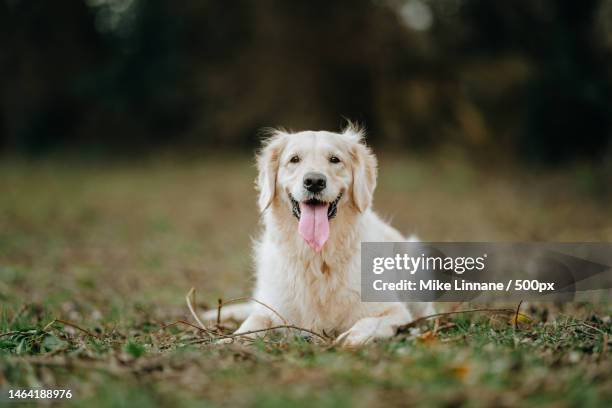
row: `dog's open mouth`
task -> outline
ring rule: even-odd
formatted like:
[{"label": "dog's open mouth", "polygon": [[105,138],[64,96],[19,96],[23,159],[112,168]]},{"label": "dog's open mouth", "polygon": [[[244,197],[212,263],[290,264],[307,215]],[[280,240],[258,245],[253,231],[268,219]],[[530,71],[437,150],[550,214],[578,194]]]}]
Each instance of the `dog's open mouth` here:
[{"label": "dog's open mouth", "polygon": [[329,220],[336,216],[338,203],[342,196],[341,192],[333,202],[326,202],[313,198],[302,202],[298,202],[289,194],[292,205],[292,213],[299,220],[298,230],[300,234],[309,246],[317,252],[319,252],[329,237]]},{"label": "dog's open mouth", "polygon": [[[338,196],[333,202],[329,203],[313,198],[303,202],[302,205],[315,206],[327,206],[327,216],[329,220],[335,217],[337,213],[337,207],[338,203],[342,197],[342,191]],[[300,202],[294,199],[292,195],[288,194],[292,204],[292,213],[299,221],[301,216]]]}]

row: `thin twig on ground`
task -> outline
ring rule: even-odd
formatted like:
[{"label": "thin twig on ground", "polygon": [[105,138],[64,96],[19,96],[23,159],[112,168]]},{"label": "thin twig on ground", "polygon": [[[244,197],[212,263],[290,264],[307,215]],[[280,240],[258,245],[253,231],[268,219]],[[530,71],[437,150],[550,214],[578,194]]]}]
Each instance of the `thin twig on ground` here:
[{"label": "thin twig on ground", "polygon": [[175,326],[178,324],[183,324],[195,329],[201,332],[211,333],[210,330],[204,328],[204,329],[200,328],[200,327],[193,324],[184,320],[177,320],[177,321],[167,324],[164,325],[159,328],[162,330],[164,330],[170,327]]},{"label": "thin twig on ground", "polygon": [[521,300],[518,304],[517,306],[515,315],[514,320],[514,326],[515,332],[518,328],[519,314],[520,308],[523,302],[523,300]]},{"label": "thin twig on ground", "polygon": [[437,317],[434,322],[434,327],[432,333],[435,335],[437,333],[439,326],[439,320]]},{"label": "thin twig on ground", "polygon": [[99,336],[93,333],[88,330],[81,327],[74,323],[60,319],[54,319],[43,328],[43,331],[47,331],[47,329],[51,327],[55,323],[60,323],[74,328],[86,334],[91,337],[97,338],[98,340]]},{"label": "thin twig on ground", "polygon": [[[219,339],[230,339],[238,337],[245,336],[252,334],[260,333],[280,329],[291,329],[305,332],[313,335],[327,342],[330,338],[327,338],[323,335],[312,330],[297,326],[293,325],[279,325],[268,328],[248,331],[226,335],[215,335]],[[197,344],[203,341],[198,341]]]},{"label": "thin twig on ground", "polygon": [[[514,314],[516,310],[512,309],[500,309],[482,308],[477,309],[471,309],[438,313],[418,318],[409,323],[399,327],[396,333],[402,333],[424,321],[434,318],[443,316],[447,316],[465,313],[475,313],[482,312],[489,313],[510,314]],[[523,316],[528,317],[528,316],[521,314],[519,315]]]},{"label": "thin twig on ground", "polygon": [[186,302],[189,309],[193,317],[200,326],[201,329],[206,330],[206,328],[197,315],[194,308],[193,304],[195,304],[195,294],[196,292],[194,287],[192,287],[189,291],[186,296]]},{"label": "thin twig on ground", "polygon": [[586,322],[582,321],[580,324],[586,327],[596,331],[602,334],[606,334],[605,332],[598,328],[588,324]]}]

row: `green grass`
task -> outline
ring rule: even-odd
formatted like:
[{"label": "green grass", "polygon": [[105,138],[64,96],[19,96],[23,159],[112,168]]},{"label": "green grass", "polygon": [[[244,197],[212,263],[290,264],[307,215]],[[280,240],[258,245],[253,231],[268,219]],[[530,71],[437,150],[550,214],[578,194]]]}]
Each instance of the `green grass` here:
[{"label": "green grass", "polygon": [[[8,387],[71,388],[74,397],[65,405],[102,407],[163,406],[237,406],[273,407],[296,406],[610,406],[612,402],[612,364],[608,350],[612,333],[610,304],[527,305],[522,308],[534,321],[515,328],[506,316],[462,315],[440,320],[436,334],[433,322],[423,324],[420,335],[406,334],[350,352],[289,335],[273,335],[252,344],[214,345],[186,325],[162,326],[190,316],[183,300],[190,287],[198,288],[198,309],[214,306],[219,296],[226,299],[248,295],[251,282],[250,244],[258,228],[253,187],[254,169],[244,157],[220,157],[197,160],[158,159],[131,163],[92,163],[51,161],[31,163],[9,160],[0,164],[0,388],[3,398]],[[383,157],[376,208],[404,232],[418,232],[425,240],[567,240],[612,241],[611,201],[582,182],[583,167],[560,172],[482,171],[457,160]]]}]

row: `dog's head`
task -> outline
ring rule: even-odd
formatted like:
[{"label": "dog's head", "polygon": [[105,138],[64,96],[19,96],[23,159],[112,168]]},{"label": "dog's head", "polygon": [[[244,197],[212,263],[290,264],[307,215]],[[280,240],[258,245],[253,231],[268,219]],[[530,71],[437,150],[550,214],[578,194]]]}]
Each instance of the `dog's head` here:
[{"label": "dog's head", "polygon": [[281,210],[293,215],[300,234],[315,251],[320,251],[329,237],[330,221],[343,211],[361,213],[370,207],[376,183],[376,159],[363,141],[363,131],[350,124],[341,134],[323,131],[307,131],[295,133],[273,130],[257,158],[258,170],[259,207],[262,212],[273,204]]}]

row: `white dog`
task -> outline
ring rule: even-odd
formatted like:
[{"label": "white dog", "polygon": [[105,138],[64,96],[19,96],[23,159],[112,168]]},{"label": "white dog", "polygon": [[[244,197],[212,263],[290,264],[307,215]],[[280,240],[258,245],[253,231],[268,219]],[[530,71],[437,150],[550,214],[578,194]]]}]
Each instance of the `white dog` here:
[{"label": "white dog", "polygon": [[[257,303],[229,306],[223,309],[223,318],[245,319],[236,333],[248,332],[285,324],[290,324],[329,334],[339,335],[337,342],[347,346],[359,346],[377,338],[392,337],[399,326],[411,321],[413,316],[404,303],[367,303],[360,300],[360,246],[362,241],[404,241],[405,237],[378,217],[371,208],[377,175],[377,160],[363,141],[363,131],[350,124],[342,133],[319,131],[306,131],[295,133],[273,130],[257,158],[259,174],[256,183],[259,193],[259,207],[262,213],[263,233],[255,245],[256,285],[253,297],[272,308],[276,313]],[[204,314],[205,319],[212,320],[216,317],[216,310]],[[430,304],[420,304],[421,308],[431,309]],[[420,305],[411,304],[411,309]]]}]

